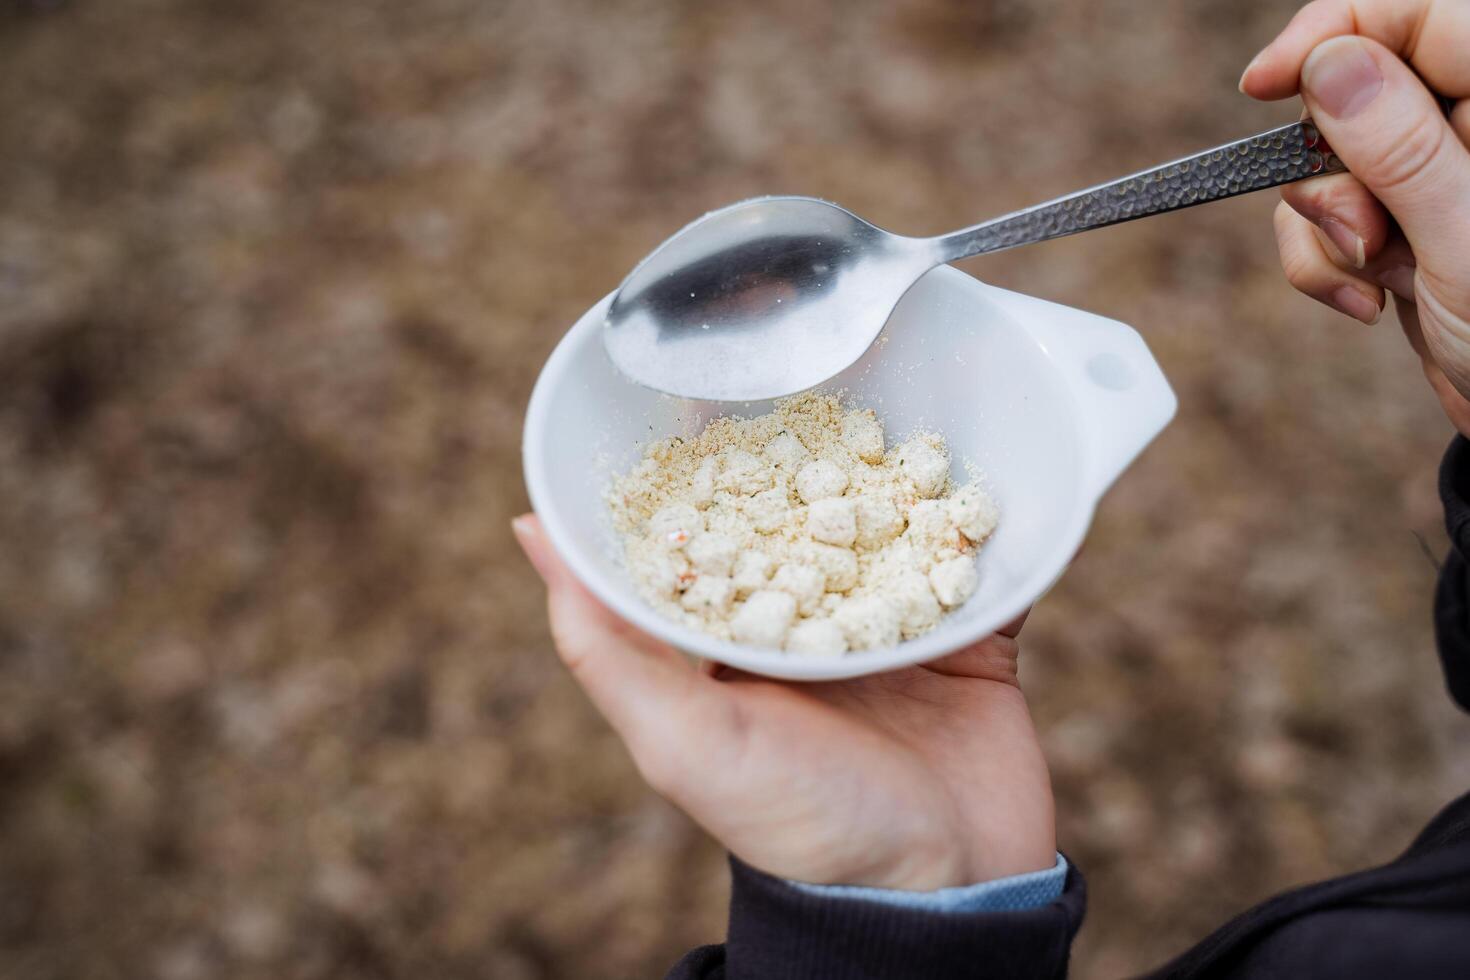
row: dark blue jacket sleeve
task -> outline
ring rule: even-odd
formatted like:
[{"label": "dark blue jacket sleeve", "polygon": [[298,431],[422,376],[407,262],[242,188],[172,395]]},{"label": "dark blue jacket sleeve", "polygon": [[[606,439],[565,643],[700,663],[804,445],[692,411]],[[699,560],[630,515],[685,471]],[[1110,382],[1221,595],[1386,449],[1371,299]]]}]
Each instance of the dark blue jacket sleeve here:
[{"label": "dark blue jacket sleeve", "polygon": [[1439,476],[1439,491],[1445,511],[1446,528],[1451,546],[1441,570],[1435,601],[1434,619],[1437,645],[1450,695],[1463,710],[1470,710],[1470,593],[1467,589],[1467,556],[1470,552],[1470,441],[1457,435],[1443,458]]},{"label": "dark blue jacket sleeve", "polygon": [[1056,980],[1065,976],[1071,942],[1081,923],[1085,906],[1085,884],[1075,867],[1070,867],[1062,894],[1051,904],[1020,912],[936,912],[806,893],[731,858],[732,896],[727,943],[695,949],[676,965],[669,980],[895,980],[944,980],[948,978],[992,978],[996,980]]}]

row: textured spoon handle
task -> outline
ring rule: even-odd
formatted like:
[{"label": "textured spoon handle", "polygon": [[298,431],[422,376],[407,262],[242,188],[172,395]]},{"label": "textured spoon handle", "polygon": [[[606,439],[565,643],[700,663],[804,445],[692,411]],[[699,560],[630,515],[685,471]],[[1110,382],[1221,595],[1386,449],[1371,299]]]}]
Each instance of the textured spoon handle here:
[{"label": "textured spoon handle", "polygon": [[995,219],[937,239],[944,261],[1007,249],[1192,206],[1321,175],[1347,170],[1309,120],[1304,120]]}]

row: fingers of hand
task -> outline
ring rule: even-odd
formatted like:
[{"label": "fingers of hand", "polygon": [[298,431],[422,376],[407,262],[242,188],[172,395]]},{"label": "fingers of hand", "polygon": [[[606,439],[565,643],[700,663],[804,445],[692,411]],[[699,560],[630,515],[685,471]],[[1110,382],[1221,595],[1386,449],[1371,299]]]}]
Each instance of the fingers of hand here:
[{"label": "fingers of hand", "polygon": [[1368,282],[1377,284],[1399,299],[1414,304],[1416,295],[1416,263],[1413,251],[1401,234],[1395,232],[1388,242],[1358,273],[1360,277]]},{"label": "fingers of hand", "polygon": [[1415,297],[1415,256],[1407,241],[1393,225],[1389,215],[1363,185],[1350,175],[1342,174],[1285,186],[1282,195],[1283,201],[1296,213],[1311,222],[1324,249],[1335,265],[1359,279],[1381,286],[1411,303]]},{"label": "fingers of hand", "polygon": [[1465,46],[1470,43],[1470,7],[1461,0],[1316,0],[1302,8],[1281,33],[1250,64],[1241,80],[1241,90],[1256,99],[1279,100],[1297,93],[1302,66],[1313,49],[1333,37],[1356,35],[1372,38],[1409,62],[1432,89],[1451,98],[1470,98],[1470,60],[1464,57]]},{"label": "fingers of hand", "polygon": [[550,597],[559,598],[565,595],[582,607],[586,615],[578,623],[590,630],[614,633],[653,648],[670,649],[615,615],[604,606],[579,583],[557,553],[539,520],[533,513],[516,518],[512,523],[513,532],[519,544],[547,586]]},{"label": "fingers of hand", "polygon": [[1382,250],[1389,237],[1392,220],[1380,202],[1351,174],[1337,174],[1285,185],[1282,190],[1282,197],[1293,210],[1309,220],[1321,230],[1341,256],[1355,268],[1362,268]]},{"label": "fingers of hand", "polygon": [[1018,667],[1019,645],[1015,637],[997,633],[989,636],[976,643],[924,665],[928,670],[949,676],[966,677],[996,681],[1018,687]]},{"label": "fingers of hand", "polygon": [[1325,42],[1310,53],[1302,69],[1302,94],[1319,129],[1353,174],[1393,214],[1424,263],[1432,253],[1470,253],[1470,221],[1465,220],[1466,201],[1470,199],[1470,153],[1450,129],[1435,99],[1404,63],[1377,42],[1357,37],[1341,37]]},{"label": "fingers of hand", "polygon": [[737,710],[723,685],[696,670],[681,654],[616,616],[572,576],[556,554],[535,516],[525,516],[514,521],[515,536],[548,586],[548,605],[553,639],[559,655],[579,684],[627,745],[644,777],[658,790],[675,797],[687,780],[685,769],[714,745],[727,744],[738,728]]},{"label": "fingers of hand", "polygon": [[1288,279],[1299,291],[1345,314],[1368,324],[1377,323],[1384,304],[1383,289],[1340,267],[1333,260],[1314,226],[1284,202],[1278,206],[1275,216],[1275,226],[1282,264]]},{"label": "fingers of hand", "polygon": [[1028,608],[1016,618],[997,631],[999,635],[1011,638],[1017,638],[1024,626],[1032,610]]}]

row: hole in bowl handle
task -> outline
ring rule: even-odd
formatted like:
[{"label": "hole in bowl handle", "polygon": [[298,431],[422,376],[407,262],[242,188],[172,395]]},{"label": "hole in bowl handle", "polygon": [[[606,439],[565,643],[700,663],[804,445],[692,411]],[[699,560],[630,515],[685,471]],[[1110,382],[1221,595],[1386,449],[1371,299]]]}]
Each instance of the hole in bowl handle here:
[{"label": "hole in bowl handle", "polygon": [[1087,452],[1087,477],[1092,494],[1099,498],[1171,420],[1177,408],[1177,399],[1141,337],[1127,325],[1088,316],[1089,323],[1078,325],[1078,333],[1056,352],[1080,405]]}]

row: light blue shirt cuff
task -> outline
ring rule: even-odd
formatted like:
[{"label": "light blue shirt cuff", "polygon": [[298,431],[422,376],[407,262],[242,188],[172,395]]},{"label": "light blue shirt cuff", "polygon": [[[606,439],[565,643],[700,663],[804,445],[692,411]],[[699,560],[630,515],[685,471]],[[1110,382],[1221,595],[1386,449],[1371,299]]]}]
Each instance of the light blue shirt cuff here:
[{"label": "light blue shirt cuff", "polygon": [[895,890],[846,885],[819,885],[793,881],[788,883],[799,891],[822,897],[873,902],[924,911],[958,913],[1022,911],[1046,905],[1056,900],[1063,892],[1068,866],[1066,859],[1058,852],[1055,866],[1051,869],[1027,873],[966,886],[954,887],[925,892]]}]

